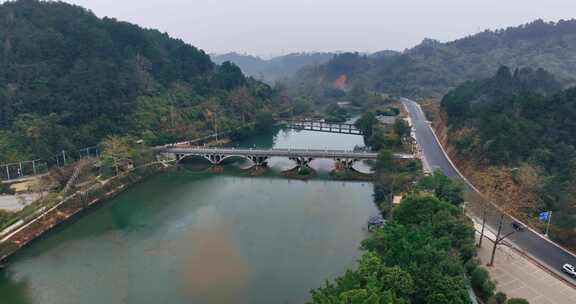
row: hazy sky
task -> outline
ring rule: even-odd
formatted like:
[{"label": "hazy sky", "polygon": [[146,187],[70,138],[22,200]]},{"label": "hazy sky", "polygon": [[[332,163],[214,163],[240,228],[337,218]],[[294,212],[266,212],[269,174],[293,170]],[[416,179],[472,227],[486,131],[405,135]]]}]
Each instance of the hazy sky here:
[{"label": "hazy sky", "polygon": [[218,52],[237,51],[267,56],[300,51],[334,51],[338,50],[375,51],[386,49],[402,50],[415,45],[427,37],[445,41],[451,40],[486,29],[493,29],[521,24],[539,18],[549,21],[576,18],[576,0],[349,0],[65,0],[91,9],[99,16],[108,16],[167,32],[172,36],[180,38],[208,52]]}]

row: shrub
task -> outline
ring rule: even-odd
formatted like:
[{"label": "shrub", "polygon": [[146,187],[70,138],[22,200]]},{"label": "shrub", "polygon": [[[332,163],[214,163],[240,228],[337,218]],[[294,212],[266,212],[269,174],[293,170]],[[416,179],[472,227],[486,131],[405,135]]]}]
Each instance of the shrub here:
[{"label": "shrub", "polygon": [[496,290],[496,285],[493,281],[489,280],[488,280],[483,283],[483,284],[480,291],[481,294],[480,295],[485,301],[491,298],[494,294],[495,288]]},{"label": "shrub", "polygon": [[502,292],[497,292],[495,296],[495,302],[498,304],[505,304],[507,300],[507,298],[506,294]]},{"label": "shrub", "polygon": [[15,192],[9,185],[2,183],[0,183],[0,194],[14,194]]},{"label": "shrub", "polygon": [[298,175],[302,176],[306,176],[311,174],[312,173],[311,169],[305,166],[299,169],[301,170],[298,171]]},{"label": "shrub", "polygon": [[518,298],[511,298],[513,299],[509,299],[506,303],[507,304],[529,304],[529,302],[527,300]]},{"label": "shrub", "polygon": [[472,285],[479,293],[481,298],[486,301],[494,294],[495,286],[494,282],[490,280],[488,271],[480,267],[478,267],[472,271],[471,277],[471,281]]},{"label": "shrub", "polygon": [[476,259],[470,259],[464,264],[467,273],[470,274],[479,266],[480,262]]},{"label": "shrub", "polygon": [[469,242],[461,245],[460,253],[463,260],[464,261],[471,261],[475,255],[476,253],[476,246],[474,242]]},{"label": "shrub", "polygon": [[3,227],[9,223],[12,218],[12,213],[6,211],[0,210],[0,227]]}]

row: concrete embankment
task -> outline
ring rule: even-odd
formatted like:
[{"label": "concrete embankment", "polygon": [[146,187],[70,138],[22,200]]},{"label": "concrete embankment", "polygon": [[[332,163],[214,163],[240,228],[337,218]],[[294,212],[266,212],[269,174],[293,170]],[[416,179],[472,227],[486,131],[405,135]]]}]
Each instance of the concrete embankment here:
[{"label": "concrete embankment", "polygon": [[53,207],[27,223],[23,225],[0,240],[0,262],[4,261],[23,247],[38,237],[47,232],[90,207],[113,197],[119,194],[130,186],[143,180],[144,179],[160,172],[170,170],[171,166],[167,166],[162,163],[155,163],[150,165],[134,170],[127,174],[112,178],[104,182],[96,184],[85,191],[79,191],[69,196]]}]

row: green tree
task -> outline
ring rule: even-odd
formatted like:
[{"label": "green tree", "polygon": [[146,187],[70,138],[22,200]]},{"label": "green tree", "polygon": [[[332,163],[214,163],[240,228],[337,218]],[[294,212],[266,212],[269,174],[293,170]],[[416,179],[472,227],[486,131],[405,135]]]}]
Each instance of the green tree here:
[{"label": "green tree", "polygon": [[414,284],[411,275],[398,267],[386,267],[376,254],[368,252],[361,257],[358,262],[358,270],[354,271],[348,270],[344,276],[336,279],[335,284],[327,283],[325,287],[316,289],[312,291],[312,303],[397,303],[401,304],[405,303],[409,303],[409,298],[414,292]]},{"label": "green tree", "polygon": [[373,133],[374,127],[377,123],[378,122],[374,113],[370,112],[367,112],[362,115],[362,117],[355,122],[355,126],[364,133],[365,138],[369,138],[371,137]]},{"label": "green tree", "polygon": [[396,120],[393,126],[394,131],[398,137],[399,140],[410,134],[410,127],[406,121],[402,119],[396,119]]},{"label": "green tree", "polygon": [[122,172],[128,170],[133,161],[132,160],[133,153],[130,143],[130,139],[125,137],[115,136],[111,136],[102,142],[101,147],[101,153],[102,165],[106,168],[113,168],[117,176]]},{"label": "green tree", "polygon": [[304,97],[298,97],[294,98],[293,110],[293,114],[295,115],[299,115],[311,112],[313,108],[313,104],[312,103],[308,98]]},{"label": "green tree", "polygon": [[334,122],[344,122],[347,120],[348,116],[348,112],[343,108],[334,103],[328,106],[325,111],[327,118],[325,118],[329,121]]},{"label": "green tree", "polygon": [[395,171],[396,167],[395,163],[394,162],[394,155],[392,151],[388,149],[382,149],[378,154],[377,160],[376,161],[375,168],[381,172],[391,172]]},{"label": "green tree", "polygon": [[219,88],[224,89],[229,91],[233,89],[243,85],[246,81],[246,79],[241,70],[241,69],[234,64],[228,61],[226,61],[218,68],[216,73],[214,76],[214,81]]},{"label": "green tree", "polygon": [[436,171],[433,175],[427,176],[422,178],[418,183],[417,187],[421,189],[426,190],[433,191],[435,195],[439,198],[457,205],[463,204],[464,200],[464,187],[462,183],[455,181],[451,179],[445,175],[440,171]]},{"label": "green tree", "polygon": [[273,112],[264,110],[259,112],[256,115],[255,122],[255,126],[258,131],[269,131],[274,125],[274,121]]}]

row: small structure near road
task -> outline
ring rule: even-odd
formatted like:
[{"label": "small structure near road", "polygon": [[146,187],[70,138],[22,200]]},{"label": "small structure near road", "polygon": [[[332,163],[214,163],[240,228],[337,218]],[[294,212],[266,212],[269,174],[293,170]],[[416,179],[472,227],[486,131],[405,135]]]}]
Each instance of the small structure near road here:
[{"label": "small structure near road", "polygon": [[345,109],[350,108],[351,108],[351,102],[349,101],[340,101],[336,102],[336,103],[339,108]]},{"label": "small structure near road", "polygon": [[403,197],[402,195],[397,195],[393,197],[393,206],[397,206],[400,205]]},{"label": "small structure near road", "polygon": [[368,220],[367,227],[369,231],[373,231],[375,229],[384,225],[385,224],[385,220],[379,215],[375,216],[371,216]]},{"label": "small structure near road", "polygon": [[377,117],[376,115],[377,120],[382,124],[387,125],[393,125],[396,121],[397,117],[395,116],[378,115]]}]

